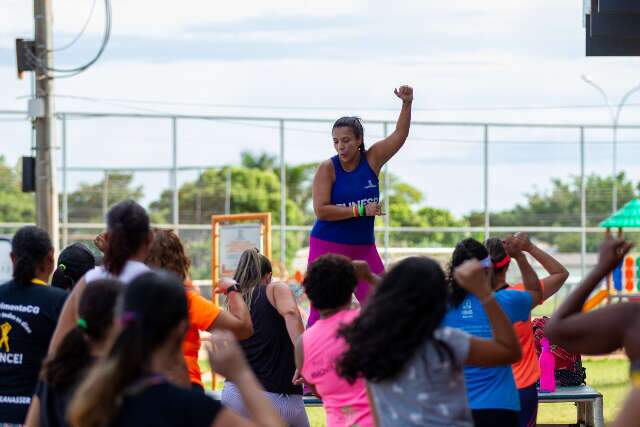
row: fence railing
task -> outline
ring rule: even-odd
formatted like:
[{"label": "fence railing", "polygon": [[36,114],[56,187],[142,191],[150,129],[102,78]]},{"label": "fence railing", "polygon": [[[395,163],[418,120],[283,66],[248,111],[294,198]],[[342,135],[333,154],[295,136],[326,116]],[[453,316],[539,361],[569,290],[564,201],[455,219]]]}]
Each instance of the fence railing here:
[{"label": "fence railing", "polygon": [[[472,183],[481,195],[479,204],[471,202],[470,207],[479,207],[483,215],[482,226],[442,227],[396,227],[389,225],[392,218],[389,203],[390,174],[396,163],[395,159],[385,166],[381,195],[387,215],[383,218],[383,225],[376,230],[382,237],[381,252],[388,261],[391,233],[459,233],[466,234],[477,233],[487,237],[494,233],[525,231],[532,233],[580,233],[581,271],[586,271],[587,233],[596,233],[601,230],[588,224],[586,196],[586,160],[585,145],[590,144],[611,144],[606,135],[597,141],[587,140],[587,131],[599,135],[613,129],[608,125],[590,124],[443,122],[412,121],[412,139],[432,143],[438,147],[458,147],[472,143],[475,159],[468,164],[481,170],[476,182]],[[310,225],[287,224],[287,188],[286,173],[288,149],[301,150],[287,139],[288,132],[329,135],[326,129],[334,120],[315,118],[186,115],[172,114],[62,112],[56,114],[58,134],[61,207],[60,227],[63,245],[68,243],[70,230],[101,230],[105,225],[98,223],[79,223],[71,221],[69,215],[70,174],[99,174],[105,176],[115,173],[160,173],[168,175],[171,198],[171,219],[168,224],[158,224],[159,227],[169,227],[179,231],[210,231],[208,214],[204,216],[202,224],[185,224],[180,222],[180,173],[199,173],[213,166],[209,164],[193,165],[181,165],[179,161],[180,129],[192,127],[194,122],[256,127],[269,130],[271,148],[276,148],[280,183],[279,224],[274,224],[273,229],[280,237],[280,260],[284,265],[287,245],[286,235],[290,232],[309,232]],[[490,184],[492,168],[492,148],[530,144],[546,144],[550,147],[569,144],[577,148],[577,167],[575,171],[580,183],[580,199],[579,222],[572,226],[535,226],[501,227],[491,225],[491,196],[494,189],[499,196],[500,188]],[[170,144],[159,151],[168,162],[162,165],[92,166],[71,163],[69,159],[71,136],[76,121],[94,121],[103,119],[153,121],[166,127],[163,135]],[[378,129],[379,137],[387,136],[395,124],[395,120],[366,120],[367,129],[374,127]],[[0,121],[4,117],[13,120],[26,119],[26,113],[21,111],[0,111]],[[640,132],[640,125],[619,125],[617,131]],[[297,128],[302,124],[323,126],[325,130]],[[21,223],[2,223],[0,229],[17,228]],[[103,194],[102,210],[108,209],[108,195]],[[521,133],[534,134],[533,140],[521,140]],[[538,132],[557,134],[561,136],[538,136]],[[429,137],[413,136],[426,130]],[[127,160],[126,152],[113,153]],[[100,135],[104,142],[109,142],[109,135]],[[445,129],[455,129],[454,138],[450,137],[451,132]],[[519,166],[515,165],[513,171],[515,176]],[[101,163],[101,159],[92,159],[96,163]],[[420,151],[413,151],[409,156],[413,156]],[[623,137],[619,143],[625,144]],[[636,143],[627,139],[626,143]],[[231,195],[225,194],[227,201]]]}]

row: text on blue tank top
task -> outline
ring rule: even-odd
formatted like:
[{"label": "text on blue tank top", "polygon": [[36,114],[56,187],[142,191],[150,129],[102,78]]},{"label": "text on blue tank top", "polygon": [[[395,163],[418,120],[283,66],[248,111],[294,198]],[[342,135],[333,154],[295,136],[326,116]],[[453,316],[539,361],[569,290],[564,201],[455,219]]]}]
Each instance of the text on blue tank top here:
[{"label": "text on blue tank top", "polygon": [[[337,155],[331,158],[335,172],[335,180],[331,192],[331,204],[341,206],[365,205],[369,203],[379,203],[379,182],[378,177],[370,167],[365,155],[361,154],[359,163],[355,170],[347,172],[343,169]],[[359,217],[336,221],[316,220],[311,233],[312,237],[327,241],[344,244],[375,244],[374,227],[375,217]]]}]

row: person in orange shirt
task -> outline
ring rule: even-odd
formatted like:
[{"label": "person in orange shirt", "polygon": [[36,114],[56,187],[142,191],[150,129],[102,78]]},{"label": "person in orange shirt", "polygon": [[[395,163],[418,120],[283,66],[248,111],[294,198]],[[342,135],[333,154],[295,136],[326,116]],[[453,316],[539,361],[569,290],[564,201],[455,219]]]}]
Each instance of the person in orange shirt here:
[{"label": "person in orange shirt", "polygon": [[226,292],[233,285],[232,281],[224,281],[219,284],[219,288],[227,295],[229,311],[222,310],[212,302],[201,296],[189,277],[190,262],[180,238],[171,230],[154,229],[154,237],[145,263],[150,267],[162,269],[173,272],[183,279],[187,296],[189,325],[183,343],[183,352],[188,371],[189,379],[193,388],[204,391],[198,359],[198,354],[201,346],[200,331],[212,331],[216,329],[230,330],[240,340],[247,339],[253,335],[253,326],[248,308],[239,292]]},{"label": "person in orange shirt", "polygon": [[[531,317],[527,321],[514,323],[514,327],[522,349],[522,359],[511,366],[519,393],[521,408],[519,419],[520,427],[531,427],[536,425],[538,405],[537,389],[536,384],[540,376],[540,370],[537,356],[535,350]],[[566,281],[569,275],[568,271],[553,257],[533,244],[526,233],[518,233],[510,241],[516,250],[528,253],[545,268],[548,275],[541,280],[542,296],[541,304],[559,290]],[[506,278],[511,259],[504,247],[502,239],[496,238],[486,240],[485,245],[489,251],[496,276],[497,284],[497,290],[505,289],[524,290],[524,285],[520,283],[511,286],[507,283]]]}]

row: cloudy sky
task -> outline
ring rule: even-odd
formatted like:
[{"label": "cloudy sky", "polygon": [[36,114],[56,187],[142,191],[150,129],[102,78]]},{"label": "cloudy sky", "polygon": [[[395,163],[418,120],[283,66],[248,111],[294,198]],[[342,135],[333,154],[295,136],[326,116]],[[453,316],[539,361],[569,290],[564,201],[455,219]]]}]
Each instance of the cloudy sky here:
[{"label": "cloudy sky", "polygon": [[[366,120],[395,118],[399,104],[392,91],[395,86],[408,83],[415,87],[414,120],[442,122],[609,123],[609,116],[598,93],[579,78],[584,73],[600,84],[615,101],[638,82],[640,61],[635,58],[585,58],[581,0],[535,0],[360,1],[238,0],[232,2],[144,0],[113,0],[113,36],[102,59],[92,68],[77,77],[55,81],[58,111],[95,111],[334,119],[341,115],[360,115]],[[451,209],[458,214],[481,208],[481,129],[455,126],[414,126],[409,143],[390,165],[391,171],[424,190],[428,204]],[[491,128],[490,206],[494,209],[509,208],[535,187],[546,188],[552,176],[565,177],[580,172],[576,130]],[[76,166],[169,166],[171,125],[165,120],[99,119],[68,122],[69,165]],[[184,121],[178,124],[180,166],[204,166],[238,162],[241,149],[278,153],[278,123]],[[30,79],[19,81],[15,76],[14,38],[30,38],[33,31],[32,1],[4,0],[0,1],[0,110],[24,110]],[[330,123],[287,123],[285,160],[298,164],[331,156]],[[54,0],[54,30],[56,47],[64,46],[80,31],[92,8],[92,0]],[[55,54],[58,67],[79,65],[95,54],[103,31],[104,4],[98,0],[85,36],[71,48]],[[29,150],[29,131],[25,122],[4,121],[0,116],[0,152],[12,163]],[[606,174],[611,170],[610,132],[588,131],[587,170]],[[637,180],[640,170],[637,166],[639,131],[621,133],[619,164]],[[150,201],[169,182],[167,173],[137,173]],[[621,123],[638,123],[640,93],[622,113]],[[99,174],[70,173],[69,186],[99,179]],[[367,126],[368,142],[383,134],[381,126]],[[193,173],[184,172],[179,180],[193,179]]]}]

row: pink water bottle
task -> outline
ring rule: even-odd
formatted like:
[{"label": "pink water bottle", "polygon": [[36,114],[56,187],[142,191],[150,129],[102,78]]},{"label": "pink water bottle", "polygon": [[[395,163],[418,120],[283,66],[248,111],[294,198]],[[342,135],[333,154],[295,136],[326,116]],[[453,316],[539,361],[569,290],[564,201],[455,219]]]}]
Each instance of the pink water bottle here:
[{"label": "pink water bottle", "polygon": [[540,380],[540,392],[546,392],[548,393],[556,391],[555,376],[555,360],[551,350],[550,344],[548,338],[542,338],[541,343],[542,349],[539,361],[541,373]]}]

